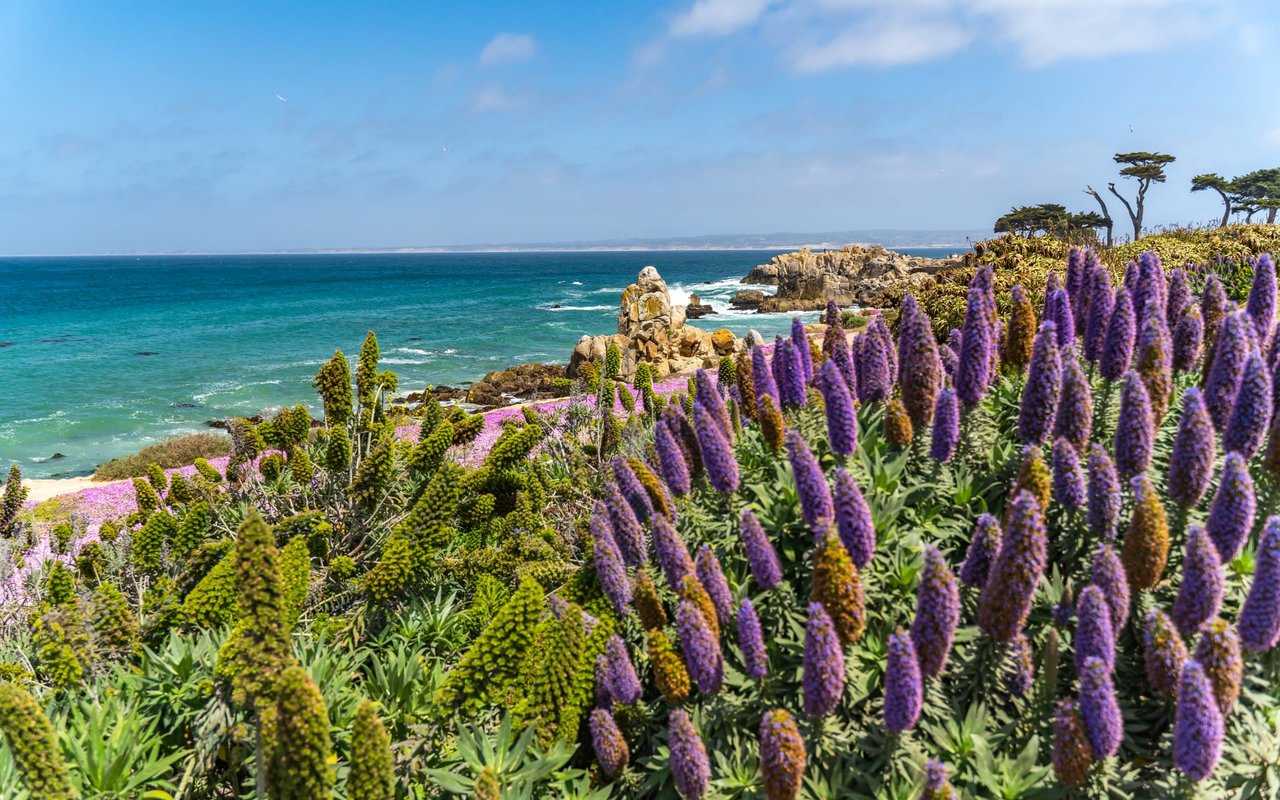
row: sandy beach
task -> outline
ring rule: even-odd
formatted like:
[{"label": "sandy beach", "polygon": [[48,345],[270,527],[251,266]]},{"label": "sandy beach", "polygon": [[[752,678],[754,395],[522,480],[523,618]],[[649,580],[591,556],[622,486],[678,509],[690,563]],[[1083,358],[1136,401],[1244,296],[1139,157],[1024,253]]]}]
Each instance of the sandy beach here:
[{"label": "sandy beach", "polygon": [[107,482],[94,481],[91,477],[77,477],[58,479],[25,479],[22,484],[29,490],[27,502],[40,503],[61,495],[72,494],[92,487],[109,485],[121,481]]}]

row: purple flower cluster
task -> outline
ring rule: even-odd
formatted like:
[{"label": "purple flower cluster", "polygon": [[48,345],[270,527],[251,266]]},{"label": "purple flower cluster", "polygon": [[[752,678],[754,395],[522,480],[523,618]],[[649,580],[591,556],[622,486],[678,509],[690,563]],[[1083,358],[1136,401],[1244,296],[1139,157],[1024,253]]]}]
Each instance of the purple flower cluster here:
[{"label": "purple flower cluster", "polygon": [[1065,359],[1062,375],[1062,387],[1054,429],[1054,435],[1067,439],[1079,453],[1083,453],[1088,444],[1092,427],[1093,407],[1092,392],[1084,372],[1076,358],[1070,357]]},{"label": "purple flower cluster", "polygon": [[723,679],[723,660],[718,641],[704,616],[690,600],[684,599],[678,604],[676,612],[676,625],[686,666],[691,679],[701,694],[712,694],[720,689]]},{"label": "purple flower cluster", "polygon": [[1219,708],[1224,716],[1231,714],[1240,691],[1243,674],[1243,657],[1240,639],[1236,630],[1223,619],[1215,619],[1203,628],[1195,652],[1195,660],[1201,664],[1212,684]]},{"label": "purple flower cluster", "polygon": [[1212,501],[1205,529],[1209,537],[1216,547],[1221,563],[1225,564],[1235,558],[1253,527],[1256,509],[1254,484],[1245,460],[1239,453],[1228,453],[1225,458],[1217,490]]},{"label": "purple flower cluster", "polygon": [[1189,637],[1198,631],[1201,626],[1217,615],[1223,598],[1224,586],[1224,577],[1217,550],[1201,526],[1192,524],[1188,530],[1181,582],[1172,610],[1172,617],[1182,635]]},{"label": "purple flower cluster", "polygon": [[920,671],[927,678],[938,677],[945,668],[960,617],[960,599],[955,577],[938,547],[930,545],[925,549],[925,563],[918,589],[916,616],[911,627],[911,636],[919,661]]},{"label": "purple flower cluster", "polygon": [[819,462],[802,436],[793,429],[788,429],[785,436],[788,459],[791,465],[805,522],[815,535],[824,535],[832,526],[835,514],[830,489]]},{"label": "purple flower cluster", "polygon": [[1115,656],[1115,637],[1111,623],[1111,609],[1102,590],[1097,585],[1089,585],[1080,592],[1076,610],[1077,626],[1075,641],[1075,665],[1078,673],[1083,671],[1086,659],[1097,658],[1101,660],[1109,671],[1114,668]]},{"label": "purple flower cluster", "polygon": [[799,350],[791,340],[780,340],[775,347],[773,355],[773,370],[783,407],[799,407],[807,404],[807,383],[803,361]]},{"label": "purple flower cluster", "polygon": [[593,558],[596,573],[602,589],[619,615],[624,614],[632,599],[632,588],[627,576],[623,558],[602,509],[598,506],[590,520],[589,525],[593,543]]},{"label": "purple flower cluster", "polygon": [[1176,693],[1179,677],[1188,656],[1185,645],[1174,624],[1164,612],[1158,609],[1154,609],[1148,613],[1143,628],[1143,645],[1144,665],[1147,678],[1152,687],[1159,692],[1171,695]]},{"label": "purple flower cluster", "polygon": [[1247,459],[1253,456],[1261,445],[1270,423],[1273,408],[1272,385],[1267,366],[1261,355],[1255,352],[1246,361],[1233,408],[1223,435],[1223,446],[1225,450],[1238,452]]},{"label": "purple flower cluster", "polygon": [[758,404],[763,397],[768,396],[772,398],[776,407],[781,408],[781,401],[778,387],[774,379],[764,347],[754,347],[751,352],[752,364],[752,377],[756,398]]},{"label": "purple flower cluster", "polygon": [[1262,254],[1254,262],[1254,276],[1246,306],[1246,312],[1252,320],[1255,329],[1258,345],[1262,350],[1266,350],[1269,346],[1275,324],[1277,285],[1275,264],[1269,254]]},{"label": "purple flower cluster", "polygon": [[858,336],[856,349],[857,383],[860,400],[864,402],[874,402],[886,400],[892,388],[892,378],[889,343],[874,329],[869,326],[868,330]]},{"label": "purple flower cluster", "polygon": [[1085,331],[1084,353],[1087,361],[1097,364],[1105,351],[1105,343],[1110,320],[1113,313],[1114,298],[1109,272],[1104,268],[1098,268],[1091,273],[1088,308]]},{"label": "purple flower cluster", "polygon": [[1239,390],[1245,367],[1254,347],[1252,322],[1245,312],[1236,312],[1225,319],[1215,342],[1213,359],[1205,389],[1205,400],[1212,420],[1218,430],[1223,430],[1228,423]]},{"label": "purple flower cluster", "polygon": [[1016,697],[1023,697],[1029,692],[1034,683],[1035,673],[1031,645],[1026,635],[1020,633],[1009,642],[1009,663],[1008,686],[1010,693]]},{"label": "purple flower cluster", "polygon": [[1079,703],[1072,698],[1059,701],[1056,709],[1052,753],[1052,760],[1055,776],[1065,787],[1074,788],[1082,785],[1087,781],[1089,771],[1093,761],[1092,750],[1081,718]]},{"label": "purple flower cluster", "polygon": [[778,585],[782,577],[781,565],[776,551],[755,514],[749,509],[744,509],[740,518],[740,529],[749,568],[756,581],[765,589],[771,589]]},{"label": "purple flower cluster", "polygon": [[653,513],[653,505],[648,493],[643,486],[626,460],[621,457],[615,457],[612,462],[612,468],[618,488],[631,507],[636,518],[641,522],[646,521]]},{"label": "purple flower cluster", "polygon": [[708,544],[704,544],[698,549],[695,559],[695,574],[710,598],[722,625],[726,625],[733,616],[733,600],[731,591],[718,559]]},{"label": "purple flower cluster", "polygon": [[852,397],[857,399],[858,395],[856,370],[850,346],[843,329],[831,329],[824,338],[824,349],[827,353],[829,360],[835,363]]},{"label": "purple flower cluster", "polygon": [[899,322],[898,354],[899,380],[902,401],[914,427],[922,427],[931,424],[937,396],[942,386],[943,368],[928,315],[920,309],[914,297],[909,294],[902,301]]},{"label": "purple flower cluster", "polygon": [[800,794],[807,761],[805,746],[796,722],[790,713],[782,709],[775,709],[766,713],[762,719],[759,732],[760,746],[760,765],[766,800],[795,800]]},{"label": "purple flower cluster", "polygon": [[1087,658],[1079,674],[1081,718],[1095,759],[1100,761],[1118,752],[1123,736],[1123,719],[1117,699],[1112,675],[1106,664],[1098,658]]},{"label": "purple flower cluster", "polygon": [[694,427],[708,479],[714,489],[724,494],[731,494],[737,491],[739,484],[739,470],[729,438],[725,434],[719,423],[709,411],[699,403],[694,403]]},{"label": "purple flower cluster", "polygon": [[1086,488],[1084,474],[1078,457],[1072,444],[1065,439],[1060,437],[1054,444],[1052,456],[1053,466],[1053,497],[1067,510],[1074,511],[1084,506],[1086,499]]},{"label": "purple flower cluster", "polygon": [[1008,514],[1007,528],[1003,533],[1003,542],[981,594],[978,616],[979,628],[995,641],[1007,641],[1022,631],[1032,603],[1036,587],[1047,563],[1047,540],[1044,522],[1038,502],[1030,492],[1022,490],[1014,499]]},{"label": "purple flower cluster", "polygon": [[738,608],[737,615],[738,639],[743,658],[745,673],[748,677],[757,680],[764,678],[767,673],[768,659],[767,650],[758,616],[748,598],[743,598]]},{"label": "purple flower cluster", "polygon": [[671,589],[678,593],[683,585],[685,578],[694,574],[694,564],[683,541],[669,520],[663,514],[655,514],[651,521],[656,559]]},{"label": "purple flower cluster", "polygon": [[1211,774],[1221,754],[1225,731],[1223,718],[1214,696],[1211,684],[1200,664],[1193,660],[1187,662],[1183,668],[1179,683],[1173,747],[1173,759],[1175,766],[1194,780],[1203,780]]},{"label": "purple flower cluster", "polygon": [[1190,305],[1174,327],[1172,360],[1173,370],[1180,372],[1189,372],[1195,369],[1200,359],[1204,343],[1204,322],[1198,307]]},{"label": "purple flower cluster", "polygon": [[888,653],[885,677],[884,718],[886,729],[892,733],[901,733],[914,727],[920,716],[923,700],[923,684],[918,659],[911,637],[900,629],[888,641]]},{"label": "purple flower cluster", "polygon": [[1049,438],[1055,417],[1061,385],[1061,358],[1058,348],[1055,322],[1045,321],[1041,326],[1034,343],[1026,387],[1022,393],[1018,426],[1020,439],[1025,444],[1042,444]]},{"label": "purple flower cluster", "polygon": [[732,441],[733,431],[730,415],[723,397],[713,381],[711,373],[705,369],[700,369],[695,372],[694,379],[695,391],[694,396],[696,401],[705,407],[719,424],[726,437]]},{"label": "purple flower cluster", "polygon": [[1115,464],[1120,475],[1126,477],[1132,477],[1145,471],[1150,463],[1154,447],[1155,429],[1150,400],[1145,386],[1137,373],[1130,371],[1126,376],[1122,391],[1120,407],[1114,441]]},{"label": "purple flower cluster", "polygon": [[803,658],[802,697],[805,714],[816,719],[832,712],[838,704],[843,693],[845,681],[845,662],[842,646],[831,618],[819,602],[809,602]]},{"label": "purple flower cluster", "polygon": [[984,397],[991,378],[993,361],[991,352],[994,338],[988,318],[985,292],[980,288],[971,286],[968,296],[968,303],[962,331],[961,346],[955,381],[956,393],[962,403],[967,406],[977,405]]},{"label": "purple flower cluster", "polygon": [[1090,580],[1092,584],[1100,589],[1107,600],[1111,614],[1111,625],[1113,633],[1118,636],[1128,618],[1131,595],[1128,580],[1122,562],[1112,546],[1104,542],[1098,548],[1091,566]]},{"label": "purple flower cluster", "polygon": [[791,326],[791,344],[795,348],[799,363],[806,382],[812,381],[814,374],[811,348],[805,326],[799,317],[794,317]]},{"label": "purple flower cluster", "polygon": [[606,684],[613,700],[623,705],[633,705],[639,700],[642,693],[642,687],[626,646],[621,637],[615,634],[611,636],[606,645],[608,672]]},{"label": "purple flower cluster", "polygon": [[659,469],[668,486],[675,495],[682,496],[691,490],[691,476],[684,454],[669,426],[660,422],[655,427],[655,448],[657,453]]},{"label": "purple flower cluster", "polygon": [[841,466],[835,470],[835,488],[834,497],[835,517],[839,536],[855,566],[860,570],[865,568],[873,558],[876,546],[876,534],[869,506],[851,474]]},{"label": "purple flower cluster", "polygon": [[1166,305],[1166,324],[1171,329],[1175,327],[1191,303],[1191,289],[1187,274],[1183,268],[1171,270]]},{"label": "purple flower cluster", "polygon": [[1112,381],[1118,380],[1128,371],[1132,355],[1136,333],[1136,323],[1133,304],[1128,291],[1122,288],[1117,290],[1110,320],[1107,325],[1106,337],[1100,360],[1100,373],[1106,379]]},{"label": "purple flower cluster", "polygon": [[1088,464],[1089,479],[1087,491],[1088,499],[1088,514],[1089,532],[1093,537],[1112,541],[1117,533],[1122,499],[1119,479],[1112,461],[1105,447],[1097,443],[1093,443]]},{"label": "purple flower cluster", "polygon": [[710,781],[710,768],[707,751],[688,714],[684,709],[676,708],[670,712],[668,728],[668,746],[670,753],[670,769],[677,790],[684,800],[699,800],[707,791]]},{"label": "purple flower cluster", "polygon": [[603,773],[610,778],[616,777],[627,765],[630,755],[628,746],[611,713],[603,708],[597,708],[592,711],[589,718],[589,725],[593,750]]},{"label": "purple flower cluster", "polygon": [[939,392],[935,406],[931,436],[930,458],[940,462],[948,462],[954,453],[960,439],[959,422],[959,407],[956,395],[949,387]]},{"label": "purple flower cluster", "polygon": [[995,517],[989,514],[982,514],[976,521],[970,544],[959,574],[960,581],[971,588],[980,588],[986,585],[991,566],[1000,550],[1002,533],[999,523]]},{"label": "purple flower cluster", "polygon": [[839,369],[834,360],[828,359],[822,366],[817,384],[824,400],[829,442],[832,451],[841,455],[852,455],[857,448],[858,430],[853,398]]},{"label": "purple flower cluster", "polygon": [[644,531],[631,506],[623,497],[617,485],[610,482],[605,485],[605,499],[603,507],[606,512],[614,539],[618,546],[626,564],[630,566],[642,566],[646,560],[647,548]]},{"label": "purple flower cluster", "polygon": [[1216,435],[1200,389],[1191,386],[1184,392],[1182,413],[1170,460],[1167,487],[1170,498],[1184,507],[1192,507],[1199,503],[1209,484],[1216,455]]},{"label": "purple flower cluster", "polygon": [[1066,289],[1058,289],[1046,295],[1045,314],[1046,321],[1054,321],[1056,329],[1057,346],[1064,353],[1074,345],[1076,327],[1069,294]]},{"label": "purple flower cluster", "polygon": [[1245,648],[1254,651],[1267,651],[1280,643],[1280,517],[1273,516],[1268,518],[1260,539],[1256,555],[1256,565],[1251,587],[1240,612],[1238,623],[1240,640]]},{"label": "purple flower cluster", "polygon": [[955,789],[949,784],[947,769],[941,761],[930,759],[926,764],[925,770],[926,776],[920,800],[959,800],[959,796]]}]

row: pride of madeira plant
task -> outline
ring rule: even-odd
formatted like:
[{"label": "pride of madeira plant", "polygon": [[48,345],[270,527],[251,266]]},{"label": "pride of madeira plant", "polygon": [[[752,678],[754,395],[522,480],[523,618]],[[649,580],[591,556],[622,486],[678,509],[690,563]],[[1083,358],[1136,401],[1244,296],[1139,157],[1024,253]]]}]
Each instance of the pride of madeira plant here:
[{"label": "pride of madeira plant", "polygon": [[[506,409],[488,418],[430,400],[413,409],[391,402],[396,376],[380,370],[377,339],[369,333],[353,366],[339,350],[315,375],[319,420],[300,404],[260,422],[232,420],[230,458],[124,483],[129,506],[105,518],[26,511],[20,473],[11,472],[0,506],[0,574],[9,603],[0,630],[0,797],[48,798],[584,798],[1262,798],[1280,795],[1280,375],[1274,262],[1252,251],[1247,291],[1227,290],[1215,264],[1166,266],[1157,253],[1135,249],[1126,265],[1105,254],[1002,238],[916,294],[893,289],[895,311],[847,331],[841,310],[696,374],[674,392],[642,362],[626,386],[617,349],[579,371],[583,394],[551,408]],[[982,266],[1018,249],[1042,270]]]}]

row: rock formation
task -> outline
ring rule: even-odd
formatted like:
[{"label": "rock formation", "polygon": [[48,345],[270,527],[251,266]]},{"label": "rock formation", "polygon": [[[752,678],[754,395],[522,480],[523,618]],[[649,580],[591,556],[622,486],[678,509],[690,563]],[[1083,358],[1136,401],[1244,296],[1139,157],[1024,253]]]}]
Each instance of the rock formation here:
[{"label": "rock formation", "polygon": [[622,292],[616,335],[582,336],[574,348],[567,371],[569,377],[576,377],[579,365],[585,361],[603,361],[608,344],[617,344],[622,354],[622,378],[631,379],[640,361],[652,364],[655,378],[715,364],[721,356],[735,353],[744,347],[743,343],[728,330],[706,331],[686,324],[686,307],[672,305],[667,285],[653,266],[647,266],[639,274],[637,280]]},{"label": "rock formation", "polygon": [[918,275],[924,277],[943,269],[960,266],[959,258],[933,259],[906,255],[877,246],[849,246],[838,250],[812,251],[806,247],[797,252],[777,255],[768,263],[756,267],[741,281],[746,284],[776,285],[778,289],[774,296],[763,296],[752,290],[740,291],[731,302],[736,308],[756,308],[760,312],[786,312],[822,309],[829,299],[843,305],[866,304],[892,282]]}]

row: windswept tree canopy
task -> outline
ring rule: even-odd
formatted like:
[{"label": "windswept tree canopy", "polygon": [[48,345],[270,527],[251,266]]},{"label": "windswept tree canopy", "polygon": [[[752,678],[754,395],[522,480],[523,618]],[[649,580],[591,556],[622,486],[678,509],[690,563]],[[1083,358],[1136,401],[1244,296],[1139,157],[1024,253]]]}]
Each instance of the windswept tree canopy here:
[{"label": "windswept tree canopy", "polygon": [[1039,205],[1015,207],[996,220],[993,231],[997,233],[1014,233],[1025,236],[1030,236],[1039,233],[1053,233],[1059,235],[1064,235],[1070,232],[1092,230],[1106,225],[1106,218],[1095,212],[1072,213],[1068,211],[1063,204],[1044,203]]}]

